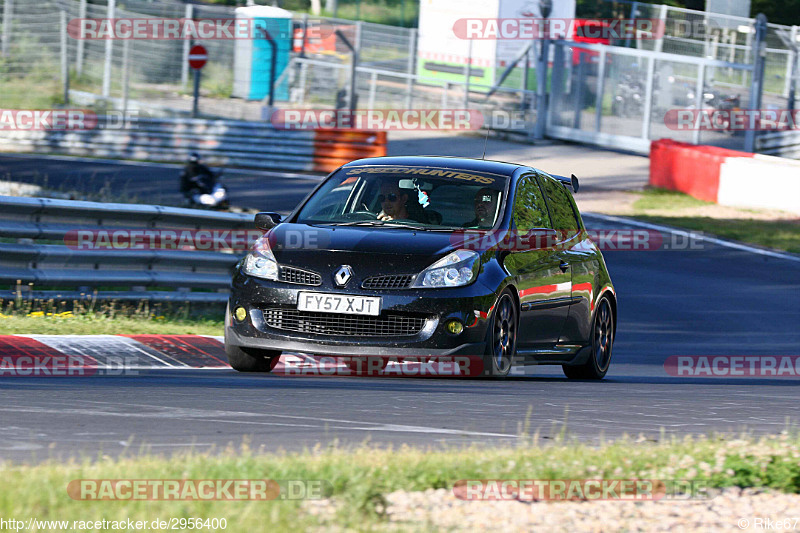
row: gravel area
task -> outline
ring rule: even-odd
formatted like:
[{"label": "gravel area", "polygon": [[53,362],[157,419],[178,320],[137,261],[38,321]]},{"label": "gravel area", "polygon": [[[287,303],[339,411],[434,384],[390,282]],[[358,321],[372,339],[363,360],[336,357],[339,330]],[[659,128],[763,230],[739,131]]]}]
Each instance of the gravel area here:
[{"label": "gravel area", "polygon": [[[385,529],[395,531],[476,531],[485,530],[511,532],[544,531],[549,532],[624,532],[751,531],[776,530],[775,521],[789,519],[788,527],[778,528],[783,531],[800,531],[800,494],[790,494],[754,489],[728,488],[707,499],[634,502],[626,501],[525,502],[515,501],[466,501],[457,499],[451,490],[440,489],[421,492],[394,491],[386,496],[388,521],[384,523]],[[338,507],[337,502],[316,502],[310,512],[323,518],[327,515],[335,523],[333,514]],[[772,520],[772,528],[767,527],[766,519]]]}]

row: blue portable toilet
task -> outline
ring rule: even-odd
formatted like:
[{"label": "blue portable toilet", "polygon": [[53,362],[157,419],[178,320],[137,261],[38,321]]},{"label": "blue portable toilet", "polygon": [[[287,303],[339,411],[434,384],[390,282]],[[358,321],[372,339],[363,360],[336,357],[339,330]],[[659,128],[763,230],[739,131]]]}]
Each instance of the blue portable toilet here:
[{"label": "blue portable toilet", "polygon": [[[234,73],[233,96],[249,100],[262,100],[270,94],[270,73],[272,54],[272,49],[262,30],[268,31],[277,46],[275,79],[278,80],[288,65],[292,41],[292,13],[280,8],[268,6],[249,6],[235,9],[237,24],[244,24],[243,19],[247,20],[250,28],[251,38],[236,39],[234,50]],[[287,101],[289,97],[288,79],[284,79],[282,83],[275,85],[275,100]]]}]

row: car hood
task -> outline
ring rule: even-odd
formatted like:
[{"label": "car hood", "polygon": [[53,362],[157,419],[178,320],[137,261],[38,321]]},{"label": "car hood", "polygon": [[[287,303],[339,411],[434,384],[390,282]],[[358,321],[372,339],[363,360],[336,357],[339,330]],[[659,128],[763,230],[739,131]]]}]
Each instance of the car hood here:
[{"label": "car hood", "polygon": [[323,226],[288,223],[283,223],[272,229],[268,235],[271,249],[278,262],[303,268],[322,269],[337,267],[342,264],[357,265],[370,274],[417,273],[448,253],[457,248],[456,241],[449,232],[430,232],[400,229],[336,226]]}]

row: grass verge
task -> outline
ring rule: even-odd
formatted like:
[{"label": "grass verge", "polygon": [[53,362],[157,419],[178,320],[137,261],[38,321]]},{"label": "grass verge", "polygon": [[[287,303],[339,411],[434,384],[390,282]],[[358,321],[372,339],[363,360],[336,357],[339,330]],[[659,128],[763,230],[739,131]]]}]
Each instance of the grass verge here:
[{"label": "grass verge", "polygon": [[144,301],[136,305],[122,304],[114,301],[98,303],[90,302],[20,301],[0,301],[0,334],[52,334],[56,335],[123,334],[174,334],[223,335],[224,314],[221,310],[187,305],[150,305]]},{"label": "grass verge", "polygon": [[[215,454],[189,452],[167,457],[145,455],[64,462],[52,460],[33,465],[0,464],[0,471],[9,490],[0,493],[0,514],[4,517],[74,520],[145,520],[179,518],[226,518],[231,531],[262,530],[267,523],[271,530],[285,531],[336,525],[349,529],[366,530],[385,524],[384,495],[397,490],[451,489],[459,479],[592,479],[702,480],[710,487],[758,487],[794,493],[800,492],[800,436],[786,431],[780,435],[760,438],[744,435],[736,438],[717,436],[664,440],[660,443],[636,443],[626,439],[594,447],[562,441],[539,447],[537,437],[522,439],[520,446],[500,448],[475,446],[434,451],[411,448],[379,449],[367,445],[351,450],[318,447],[297,453],[257,453],[245,446]],[[74,501],[65,491],[69,481],[79,479],[237,479],[322,480],[330,490],[337,511],[331,514],[311,512],[321,507],[319,502],[278,498],[272,501]]]},{"label": "grass verge", "polygon": [[757,218],[747,218],[747,213],[758,214],[753,210],[738,210],[743,216],[739,218],[720,216],[707,216],[720,207],[713,203],[701,201],[683,193],[658,189],[646,189],[641,193],[641,197],[633,203],[634,212],[633,217],[642,221],[678,227],[714,235],[724,239],[732,240],[794,253],[800,253],[800,217],[769,220]]}]

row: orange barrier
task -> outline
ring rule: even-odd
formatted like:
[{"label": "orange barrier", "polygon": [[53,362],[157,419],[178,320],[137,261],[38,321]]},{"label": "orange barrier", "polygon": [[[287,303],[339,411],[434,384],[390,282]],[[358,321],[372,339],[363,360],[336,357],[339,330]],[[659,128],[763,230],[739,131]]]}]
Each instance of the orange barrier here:
[{"label": "orange barrier", "polygon": [[656,187],[679,191],[705,201],[716,202],[719,186],[720,167],[727,157],[752,157],[754,154],[722,148],[678,142],[668,139],[662,139],[651,143],[649,185]]},{"label": "orange barrier", "polygon": [[387,131],[379,131],[348,130],[336,129],[323,129],[315,131],[314,143],[313,170],[321,172],[330,172],[342,165],[356,159],[368,157],[387,156]]}]

